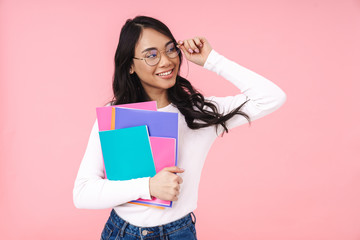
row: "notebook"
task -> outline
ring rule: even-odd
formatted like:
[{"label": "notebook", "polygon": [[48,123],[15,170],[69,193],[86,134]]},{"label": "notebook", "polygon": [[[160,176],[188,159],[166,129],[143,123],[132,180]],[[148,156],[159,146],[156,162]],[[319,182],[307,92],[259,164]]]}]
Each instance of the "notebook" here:
[{"label": "notebook", "polygon": [[106,173],[108,180],[127,180],[145,177],[153,177],[156,173],[147,126],[143,125],[144,126],[139,126],[114,130],[104,131],[99,132]]},{"label": "notebook", "polygon": [[[163,168],[170,167],[175,165],[176,142],[175,138],[152,137],[150,137],[150,141],[153,155],[154,162],[156,173],[160,172]],[[144,199],[138,199],[131,202],[146,203],[152,205],[168,207],[172,207],[172,202],[170,201],[163,200],[153,197],[152,200]]]},{"label": "notebook", "polygon": [[175,138],[176,142],[175,165],[177,165],[178,151],[178,113],[154,111],[134,109],[125,108],[121,108],[115,107],[115,129],[127,128],[142,125],[148,125],[149,136],[160,137]]}]

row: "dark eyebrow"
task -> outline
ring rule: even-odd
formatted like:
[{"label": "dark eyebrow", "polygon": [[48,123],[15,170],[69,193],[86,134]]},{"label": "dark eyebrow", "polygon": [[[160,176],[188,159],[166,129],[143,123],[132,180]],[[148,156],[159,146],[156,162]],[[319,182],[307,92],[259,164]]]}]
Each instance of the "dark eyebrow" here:
[{"label": "dark eyebrow", "polygon": [[[157,48],[153,47],[149,48],[148,48],[142,51],[141,53],[143,53],[150,50],[157,50]],[[174,41],[171,40],[165,44],[165,47],[170,44],[174,42]]]}]

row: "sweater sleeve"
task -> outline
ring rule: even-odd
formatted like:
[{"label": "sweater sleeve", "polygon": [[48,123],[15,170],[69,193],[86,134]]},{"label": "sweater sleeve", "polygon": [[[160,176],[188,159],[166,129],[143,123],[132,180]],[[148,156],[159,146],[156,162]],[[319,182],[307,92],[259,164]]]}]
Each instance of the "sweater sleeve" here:
[{"label": "sweater sleeve", "polygon": [[149,177],[135,179],[123,181],[116,181],[105,179],[102,153],[99,135],[98,124],[95,120],[90,136],[87,147],[76,178],[73,190],[73,197],[74,205],[78,208],[94,209],[111,208],[139,198],[147,199],[151,199],[149,187]]},{"label": "sweater sleeve", "polygon": [[[226,58],[218,53],[214,50],[212,50],[209,55],[204,65],[204,68],[212,71],[223,77],[237,87],[242,92],[235,96],[219,97],[209,97],[208,99],[217,105],[220,113],[227,114],[246,101],[249,100],[240,110],[248,115],[251,121],[258,119],[265,116],[278,109],[286,100],[286,94],[276,85],[272,82],[256,73]],[[244,117],[240,115],[236,115],[226,122],[228,130],[249,122]],[[221,126],[221,132],[225,130]]]}]

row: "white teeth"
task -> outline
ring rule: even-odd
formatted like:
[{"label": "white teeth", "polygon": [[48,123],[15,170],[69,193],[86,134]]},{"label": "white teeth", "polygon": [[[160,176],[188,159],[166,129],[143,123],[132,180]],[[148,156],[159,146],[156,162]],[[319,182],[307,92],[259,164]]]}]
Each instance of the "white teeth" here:
[{"label": "white teeth", "polygon": [[172,70],[169,71],[164,73],[157,74],[160,76],[165,76],[171,74]]}]

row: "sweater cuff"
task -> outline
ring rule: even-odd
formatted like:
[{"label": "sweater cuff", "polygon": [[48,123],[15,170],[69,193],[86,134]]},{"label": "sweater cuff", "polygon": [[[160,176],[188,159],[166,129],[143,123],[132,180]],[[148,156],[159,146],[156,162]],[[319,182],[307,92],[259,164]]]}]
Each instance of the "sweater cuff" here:
[{"label": "sweater cuff", "polygon": [[213,49],[212,49],[206,60],[206,61],[203,67],[206,69],[213,71],[215,68],[217,61],[221,55]]},{"label": "sweater cuff", "polygon": [[151,200],[152,199],[150,193],[150,177],[145,177],[140,179],[139,186],[140,193],[139,197],[143,199]]}]

